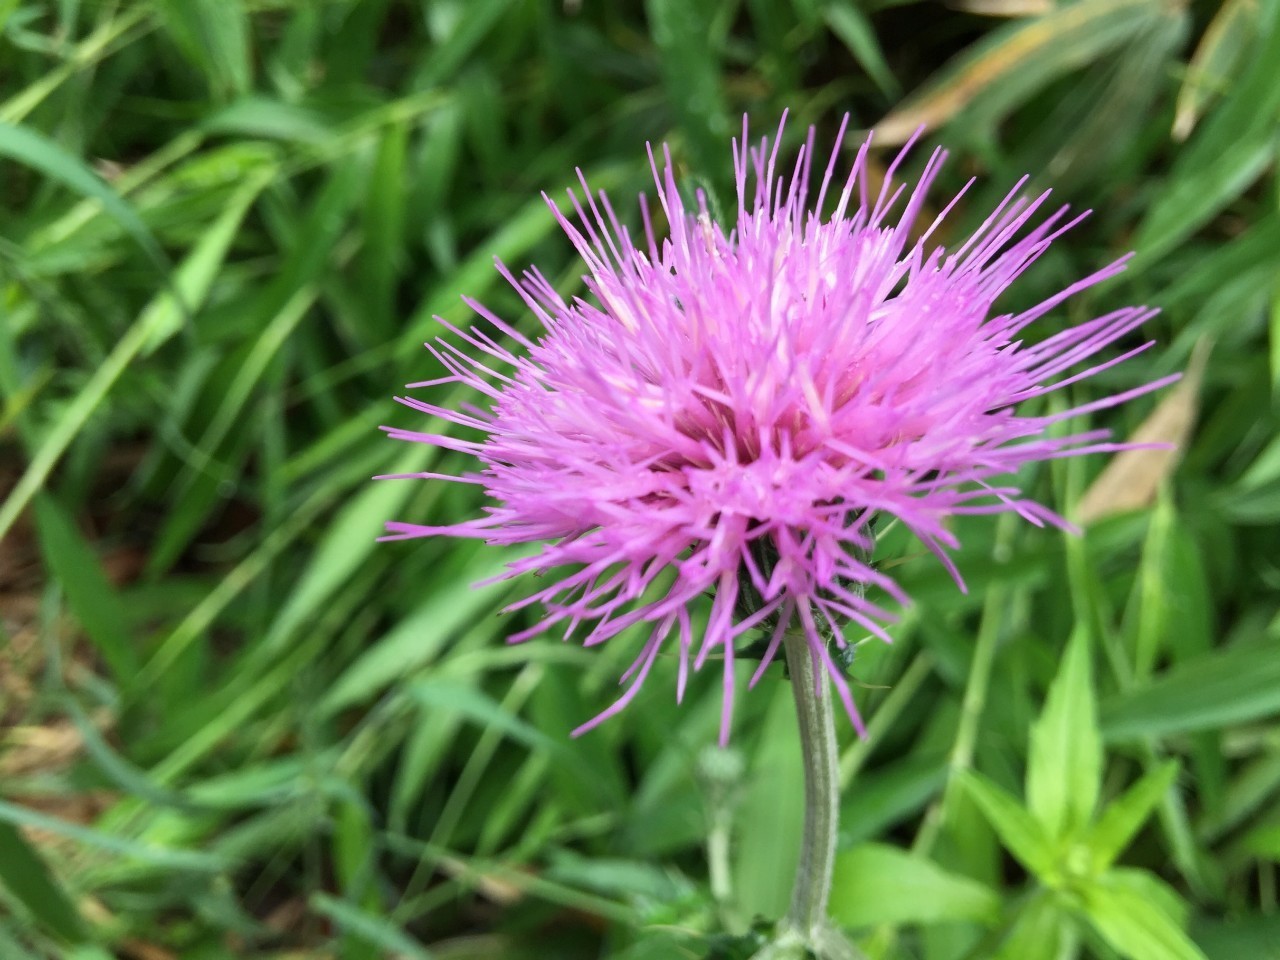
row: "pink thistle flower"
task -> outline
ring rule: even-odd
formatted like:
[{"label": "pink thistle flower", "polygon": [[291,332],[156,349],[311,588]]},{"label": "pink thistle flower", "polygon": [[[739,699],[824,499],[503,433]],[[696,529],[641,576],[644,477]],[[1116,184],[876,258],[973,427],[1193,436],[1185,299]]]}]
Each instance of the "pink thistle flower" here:
[{"label": "pink thistle flower", "polygon": [[[734,141],[738,214],[730,226],[714,222],[701,195],[695,212],[681,200],[667,149],[662,170],[649,152],[668,235],[661,240],[642,199],[644,243],[636,245],[602,193],[595,197],[579,172],[587,207],[570,191],[576,223],[547,201],[587,267],[588,298],[563,299],[536,268],[517,278],[497,264],[544,329],[533,340],[473,300],[466,301],[493,330],[445,326],[453,337],[426,344],[448,375],[410,387],[465,383],[488,401],[488,408],[449,409],[408,397],[399,402],[477,433],[472,439],[384,427],[394,437],[473,455],[483,467],[462,477],[410,474],[482,485],[493,501],[483,517],[441,527],[389,522],[387,540],[439,535],[481,538],[493,544],[544,543],[497,579],[562,568],[568,572],[507,609],[540,603],[546,614],[512,643],[563,624],[566,638],[586,621],[585,646],[599,644],[640,622],[651,626],[617,701],[575,734],[618,712],[634,697],[663,647],[674,645],[678,658],[677,701],[683,697],[688,675],[718,653],[723,671],[722,744],[728,736],[735,690],[735,647],[747,632],[763,628],[770,637],[751,686],[776,656],[785,629],[800,628],[861,733],[861,720],[828,645],[847,646],[842,627],[850,622],[885,639],[892,612],[863,593],[870,586],[903,605],[909,600],[893,579],[870,564],[873,517],[897,517],[964,584],[946,552],[959,544],[943,522],[951,515],[1014,511],[1035,525],[1067,523],[1001,478],[1030,461],[1122,449],[1104,429],[1053,437],[1052,424],[1124,402],[1173,381],[1172,376],[1053,415],[1019,416],[1017,405],[1116,365],[1152,346],[1151,342],[1057,380],[1156,314],[1141,306],[1122,308],[1027,346],[1021,332],[1069,297],[1122,271],[1122,258],[1020,313],[995,313],[996,299],[1084,214],[1069,220],[1066,207],[1041,216],[1049,193],[1025,201],[1020,181],[973,235],[952,251],[928,242],[958,197],[913,241],[910,232],[946,154],[935,151],[914,188],[893,184],[900,153],[874,199],[867,192],[867,139],[842,182],[834,177],[847,117],[811,202],[812,130],[789,180],[777,171],[778,143]],[[713,596],[706,631],[694,638],[689,606],[708,592]]]}]

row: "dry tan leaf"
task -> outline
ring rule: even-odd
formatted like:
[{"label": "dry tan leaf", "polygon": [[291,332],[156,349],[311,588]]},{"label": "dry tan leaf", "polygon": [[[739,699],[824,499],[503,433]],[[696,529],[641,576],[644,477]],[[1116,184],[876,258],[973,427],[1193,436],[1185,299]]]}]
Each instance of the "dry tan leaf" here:
[{"label": "dry tan leaf", "polygon": [[1164,443],[1172,445],[1166,449],[1141,449],[1124,451],[1116,455],[1086,491],[1075,511],[1077,521],[1087,525],[1103,517],[1146,507],[1154,501],[1161,483],[1171,474],[1193,429],[1198,411],[1198,396],[1211,344],[1202,339],[1196,346],[1183,379],[1167,393],[1129,440],[1135,443]]},{"label": "dry tan leaf", "polygon": [[[902,144],[921,127],[933,129],[951,119],[979,95],[999,82],[1015,75],[1029,64],[1050,56],[1066,65],[1085,62],[1112,42],[1111,32],[1117,20],[1127,22],[1131,16],[1159,12],[1161,0],[1081,0],[1071,5],[1051,8],[1048,14],[1025,23],[998,29],[1014,31],[952,69],[943,67],[948,79],[921,95],[913,95],[874,126],[877,145],[882,147]],[[1138,29],[1136,19],[1130,29]]]},{"label": "dry tan leaf", "polygon": [[1052,12],[1055,8],[1054,0],[956,0],[951,4],[953,8],[978,15],[1011,18],[1042,15]]},{"label": "dry tan leaf", "polygon": [[484,897],[497,904],[506,905],[519,901],[524,897],[524,890],[513,880],[480,871],[463,860],[455,857],[444,856],[439,859],[438,866],[453,878],[462,880],[473,885]]},{"label": "dry tan leaf", "polygon": [[119,947],[120,952],[130,960],[177,960],[178,955],[167,949],[157,945],[134,939],[122,941]]},{"label": "dry tan leaf", "polygon": [[1180,142],[1189,136],[1209,101],[1227,86],[1227,77],[1256,32],[1260,12],[1257,0],[1226,0],[1206,29],[1188,65],[1185,78],[1179,90],[1172,132],[1173,139]]}]

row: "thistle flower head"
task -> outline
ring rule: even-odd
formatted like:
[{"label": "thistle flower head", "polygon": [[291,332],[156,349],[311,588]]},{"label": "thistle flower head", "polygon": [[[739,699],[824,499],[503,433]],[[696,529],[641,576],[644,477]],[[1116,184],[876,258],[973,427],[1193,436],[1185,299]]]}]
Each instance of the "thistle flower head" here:
[{"label": "thistle flower head", "polygon": [[[453,479],[481,485],[491,502],[479,517],[441,527],[390,522],[388,539],[441,535],[481,538],[495,544],[542,543],[538,553],[511,564],[504,577],[555,570],[513,608],[540,603],[542,618],[514,641],[554,628],[597,645],[640,622],[648,626],[619,701],[579,730],[593,726],[629,703],[664,647],[678,658],[677,698],[682,697],[689,673],[717,658],[725,680],[721,740],[728,736],[735,685],[734,660],[747,633],[762,630],[768,642],[751,685],[775,657],[785,629],[802,629],[855,724],[861,726],[846,680],[832,658],[850,628],[880,635],[893,616],[879,598],[908,602],[896,581],[870,563],[872,521],[883,514],[900,521],[961,581],[946,552],[958,544],[944,522],[952,515],[1014,511],[1033,523],[1066,524],[1007,481],[1026,462],[1117,449],[1105,431],[1050,432],[1054,424],[1155,389],[1167,379],[1050,415],[1019,415],[1018,405],[1119,363],[1150,345],[1076,369],[1155,314],[1145,307],[1126,307],[1027,345],[1024,331],[1072,295],[1121,271],[1119,260],[1019,313],[997,313],[997,298],[1081,217],[1045,209],[1048,193],[1025,200],[1021,181],[973,234],[951,250],[931,239],[955,201],[921,229],[917,220],[946,153],[936,151],[913,187],[893,182],[901,153],[876,192],[867,185],[869,140],[860,146],[848,172],[837,176],[844,125],[821,178],[811,177],[812,131],[789,178],[778,171],[779,137],[750,146],[745,123],[733,150],[738,212],[732,223],[715,222],[701,196],[693,210],[681,198],[669,153],[653,164],[661,221],[641,202],[643,239],[635,241],[602,194],[571,195],[575,219],[553,211],[586,265],[587,296],[565,300],[536,268],[517,277],[498,264],[541,328],[533,337],[469,300],[484,325],[461,329],[440,320],[447,333],[428,345],[447,375],[412,387],[465,383],[481,402],[458,411],[410,397],[399,402],[463,428],[455,436],[387,428],[391,436],[473,455],[480,469]],[[694,635],[690,605],[710,593],[708,624]]]}]

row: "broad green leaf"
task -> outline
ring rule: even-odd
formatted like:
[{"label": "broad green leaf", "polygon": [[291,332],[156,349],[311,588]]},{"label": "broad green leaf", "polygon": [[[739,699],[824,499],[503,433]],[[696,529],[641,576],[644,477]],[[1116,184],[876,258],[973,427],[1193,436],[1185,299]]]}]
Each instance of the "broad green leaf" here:
[{"label": "broad green leaf", "polygon": [[1043,826],[1012,795],[976,772],[966,771],[960,774],[959,782],[996,832],[1005,848],[1034,874],[1042,878],[1050,876],[1056,869],[1055,845]]},{"label": "broad green leaf", "polygon": [[68,895],[50,872],[43,859],[14,826],[7,822],[0,821],[0,883],[22,903],[46,932],[63,941],[80,942],[86,938],[87,931],[84,921]]},{"label": "broad green leaf", "polygon": [[781,917],[787,908],[788,886],[777,878],[793,876],[799,859],[803,819],[803,779],[793,698],[788,682],[764,680],[755,688],[756,695],[773,688],[773,694],[763,727],[761,739],[753,755],[743,795],[734,820],[733,881],[735,904],[743,917]]},{"label": "broad green leaf", "polygon": [[1074,955],[1072,948],[1076,938],[1071,917],[1053,895],[1046,891],[1038,891],[1016,913],[1016,918],[1006,937],[1002,939],[991,960],[1063,960]]},{"label": "broad green leaf", "polygon": [[1219,728],[1232,724],[1247,722],[1280,713],[1280,659],[1269,642],[1239,643],[1205,656],[1186,661],[1154,677],[1150,683],[1105,701],[1100,712],[1103,737],[1109,741],[1128,740]]},{"label": "broad green leaf", "polygon": [[0,0],[0,33],[2,33],[10,18],[13,13],[19,6],[22,0]]},{"label": "broad green leaf", "polygon": [[1085,914],[1089,922],[1108,943],[1128,960],[1206,960],[1205,956],[1180,927],[1174,918],[1162,908],[1161,899],[1153,898],[1150,884],[1137,879],[1131,871],[1115,871],[1085,886],[1081,892]]},{"label": "broad green leaf", "polygon": [[1280,914],[1273,913],[1269,915],[1251,916],[1222,920],[1206,918],[1192,924],[1192,937],[1210,960],[1280,960]]},{"label": "broad green leaf", "polygon": [[1177,761],[1169,761],[1152,769],[1127,791],[1107,805],[1102,815],[1089,832],[1086,842],[1091,850],[1096,871],[1106,869],[1127,846],[1155,809],[1176,778],[1179,768]]},{"label": "broad green leaf", "polygon": [[1272,822],[1265,822],[1248,831],[1237,841],[1236,846],[1263,861],[1280,862],[1280,823]]},{"label": "broad green leaf", "polygon": [[881,924],[927,924],[951,921],[993,922],[1000,912],[1000,898],[992,889],[970,878],[948,872],[930,860],[881,844],[865,844],[839,854],[836,860],[830,906],[831,917],[847,927],[866,927]]},{"label": "broad green leaf", "polygon": [[1101,784],[1103,752],[1093,691],[1089,634],[1083,627],[1077,627],[1069,643],[1058,674],[1050,688],[1043,712],[1031,731],[1026,785],[1028,808],[1051,837],[1064,837],[1078,833],[1092,819]]}]

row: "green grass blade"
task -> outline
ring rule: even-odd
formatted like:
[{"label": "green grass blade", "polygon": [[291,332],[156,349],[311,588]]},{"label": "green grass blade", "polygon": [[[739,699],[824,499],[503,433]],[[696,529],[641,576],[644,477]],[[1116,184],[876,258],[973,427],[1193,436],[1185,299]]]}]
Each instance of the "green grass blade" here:
[{"label": "green grass blade", "polygon": [[59,939],[75,943],[84,941],[88,935],[86,924],[70,898],[54,878],[42,858],[12,823],[0,822],[0,881],[30,912],[43,929]]}]

